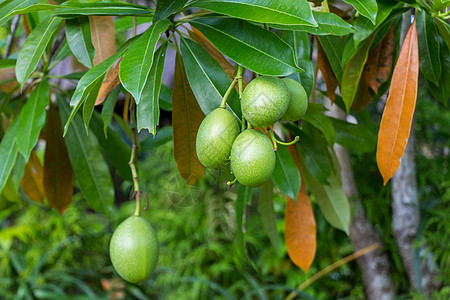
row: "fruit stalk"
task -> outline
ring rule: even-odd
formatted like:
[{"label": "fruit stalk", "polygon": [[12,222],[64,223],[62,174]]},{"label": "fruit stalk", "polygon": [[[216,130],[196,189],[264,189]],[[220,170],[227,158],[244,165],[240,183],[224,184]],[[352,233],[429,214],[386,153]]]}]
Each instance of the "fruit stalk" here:
[{"label": "fruit stalk", "polygon": [[141,204],[141,194],[139,184],[139,180],[135,160],[136,162],[136,155],[138,147],[137,146],[136,121],[136,105],[133,99],[130,104],[130,127],[132,135],[132,146],[130,159],[129,164],[132,176],[136,198],[136,206],[134,214],[136,216],[140,216]]}]

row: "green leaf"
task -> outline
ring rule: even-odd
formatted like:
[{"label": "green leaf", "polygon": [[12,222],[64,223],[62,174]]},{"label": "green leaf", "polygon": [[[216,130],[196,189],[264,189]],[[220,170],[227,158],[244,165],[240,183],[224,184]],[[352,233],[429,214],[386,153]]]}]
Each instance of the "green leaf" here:
[{"label": "green leaf", "polygon": [[376,132],[375,132],[368,127],[363,124],[354,124],[344,121],[333,118],[330,118],[335,129],[336,135],[336,142],[344,147],[354,151],[365,152],[370,152],[375,148],[377,140]]},{"label": "green leaf", "polygon": [[161,87],[160,95],[159,104],[161,108],[162,109],[166,111],[172,111],[172,90],[164,84],[162,84]]},{"label": "green leaf", "polygon": [[279,254],[281,253],[281,241],[278,232],[277,227],[276,218],[273,205],[273,185],[271,180],[266,181],[261,187],[261,188],[258,206],[258,211],[260,215],[263,228],[269,238],[270,242]]},{"label": "green leaf", "polygon": [[244,67],[262,75],[283,76],[302,71],[295,63],[293,49],[274,33],[260,27],[241,20],[226,18],[220,19],[205,19],[189,22],[198,30],[221,52]]},{"label": "green leaf", "polygon": [[26,7],[16,9],[9,14],[9,16],[12,16],[20,14],[29,14],[29,13],[42,11],[51,10],[58,8],[65,7],[62,5],[42,4],[32,4],[34,5],[24,6]]},{"label": "green leaf", "polygon": [[343,54],[344,47],[348,40],[347,38],[330,36],[319,36],[318,38],[321,45],[327,57],[334,74],[339,83],[342,79],[343,70],[344,68],[341,62]]},{"label": "green leaf", "polygon": [[91,38],[91,33],[90,29],[89,20],[87,17],[80,17],[66,20],[65,25],[66,34],[67,40],[69,47],[74,55],[80,63],[89,68],[92,68],[92,62],[95,54],[95,50],[92,43]]},{"label": "green leaf", "polygon": [[345,2],[351,5],[362,15],[368,18],[371,22],[375,24],[376,17],[378,8],[376,0],[342,0]]},{"label": "green leaf", "polygon": [[63,18],[73,18],[81,16],[140,16],[151,15],[151,10],[141,7],[114,6],[112,3],[111,6],[87,7],[70,7],[55,9],[51,16],[57,16]]},{"label": "green leaf", "polygon": [[[131,28],[132,28],[132,21],[133,17],[129,16],[125,16],[123,17],[119,17],[114,21],[114,25],[116,34],[121,33]],[[136,19],[136,24],[137,26],[143,24],[149,23],[152,22],[153,18],[151,17],[135,17]]]},{"label": "green leaf", "polygon": [[97,97],[103,81],[103,77],[100,78],[93,87],[88,96],[84,102],[82,114],[83,116],[83,121],[85,126],[86,134],[90,133],[89,132],[89,125],[92,115]]},{"label": "green leaf", "polygon": [[103,105],[103,107],[101,113],[101,117],[103,121],[104,127],[104,132],[105,138],[107,138],[108,126],[111,123],[115,105],[121,89],[121,85],[119,84],[108,96]]},{"label": "green leaf", "polygon": [[79,109],[87,96],[98,82],[102,80],[104,75],[109,69],[117,60],[128,48],[133,41],[135,41],[135,38],[132,38],[113,55],[107,59],[103,61],[85,73],[78,83],[70,101],[70,105],[73,107],[70,115],[64,128],[64,135],[66,134],[68,129],[69,125],[76,113]]},{"label": "green leaf", "polygon": [[437,99],[445,106],[447,106],[448,100],[450,97],[450,53],[449,48],[445,47],[444,43],[441,39],[440,50],[440,55],[441,67],[442,71],[439,80],[439,86],[437,86],[433,83],[427,80],[428,84],[430,93]]},{"label": "green leaf", "polygon": [[12,18],[12,15],[10,15],[11,12],[22,7],[26,7],[33,4],[37,2],[39,0],[6,0],[6,1],[0,4],[0,26],[7,22],[8,21]]},{"label": "green leaf", "polygon": [[281,35],[282,39],[292,47],[294,51],[294,55],[296,64],[306,71],[302,73],[295,73],[287,76],[301,83],[307,94],[309,99],[310,95],[311,96],[314,85],[314,68],[312,62],[310,58],[310,42],[309,35],[304,32],[286,30],[282,30]]},{"label": "green leaf", "polygon": [[355,54],[349,61],[345,66],[340,89],[342,94],[342,98],[345,104],[347,113],[349,113],[351,107],[356,95],[358,88],[359,83],[362,73],[363,69],[368,57],[369,50],[373,40],[373,35],[371,39],[370,37],[359,50]]},{"label": "green leaf", "polygon": [[159,20],[165,19],[169,16],[177,12],[183,8],[188,1],[189,0],[158,0],[156,4],[156,7],[154,15],[154,20],[155,22]]},{"label": "green leaf", "polygon": [[239,249],[238,250],[242,256],[245,256],[250,264],[255,268],[255,267],[246,250],[245,244],[244,221],[244,216],[245,208],[246,204],[250,202],[251,200],[253,189],[242,185],[240,185],[238,191],[235,210],[236,212],[237,237],[236,237]]},{"label": "green leaf", "polygon": [[119,74],[120,80],[123,86],[134,98],[137,104],[139,104],[139,102],[153,62],[154,53],[158,39],[159,40],[161,33],[165,32],[170,24],[170,21],[166,20],[162,20],[152,24],[142,35],[129,49],[125,54],[120,64]]},{"label": "green leaf", "polygon": [[321,183],[316,179],[311,174],[303,161],[303,157],[300,157],[304,174],[307,182],[314,197],[314,198],[326,220],[334,227],[343,231],[348,234],[348,232],[350,221],[350,208],[348,200],[341,186],[339,179],[336,174],[332,173],[330,177],[330,183],[326,185]]},{"label": "green leaf", "polygon": [[424,76],[435,85],[439,86],[439,80],[441,73],[440,48],[437,31],[432,18],[428,16],[426,12],[422,10],[417,13],[417,30],[419,45],[419,57],[420,69]]},{"label": "green leaf", "polygon": [[[18,121],[19,115],[11,124],[2,139],[0,143],[0,193],[3,189],[8,179],[15,164],[16,159],[18,155],[18,152],[15,138],[19,122]],[[23,168],[26,166],[23,164]]]},{"label": "green leaf", "polygon": [[[99,149],[97,140],[93,134],[87,135],[85,134],[82,121],[80,116],[74,116],[73,122],[72,126],[68,129],[67,134],[65,139],[74,173],[81,191],[90,207],[99,212],[109,217],[111,209],[114,203],[114,187],[110,175],[109,169]],[[58,98],[59,110],[63,122],[68,120],[70,111],[68,106],[63,99]]]},{"label": "green leaf", "polygon": [[444,39],[447,45],[448,49],[450,49],[450,26],[448,23],[437,17],[435,17],[434,20],[436,26],[439,32]]},{"label": "green leaf", "polygon": [[16,64],[16,59],[0,59],[0,69],[10,68],[14,68]]},{"label": "green leaf", "polygon": [[[315,103],[309,103],[308,106],[307,111],[303,119],[306,123],[307,122],[319,130],[325,138],[328,144],[328,145],[332,146],[335,141],[335,133],[334,129],[330,120],[324,113],[327,109],[323,105]],[[290,197],[294,200],[296,198]]]},{"label": "green leaf", "polygon": [[106,129],[107,135],[104,134],[104,130],[103,126],[102,117],[97,111],[94,111],[92,117],[90,129],[94,134],[98,141],[98,142],[106,156],[107,156],[110,162],[118,172],[124,180],[132,181],[132,177],[130,169],[128,162],[131,154],[131,146],[124,141],[118,130],[114,128],[111,124],[107,125]]},{"label": "green leaf", "polygon": [[290,0],[200,0],[193,3],[192,6],[198,7],[234,17],[257,22],[278,24],[295,25],[307,25],[315,27],[317,24],[313,17],[310,5],[306,0],[299,0],[295,2],[295,6]]},{"label": "green leaf", "polygon": [[17,149],[24,157],[27,162],[31,151],[37,143],[41,129],[44,127],[46,120],[46,107],[49,103],[50,100],[49,95],[49,87],[47,79],[45,77],[36,87],[30,95],[27,102],[21,110],[19,124],[17,129],[16,138]]},{"label": "green leaf", "polygon": [[41,57],[50,41],[61,24],[62,20],[58,18],[49,18],[38,25],[30,34],[27,38],[18,55],[16,66],[16,74],[17,80],[22,86],[30,75],[36,68]]},{"label": "green leaf", "polygon": [[161,45],[154,55],[154,61],[150,70],[146,83],[142,92],[142,100],[137,105],[137,124],[138,132],[145,128],[155,136],[156,134],[156,127],[159,123],[160,110],[159,107],[159,96],[161,87],[166,51],[168,44],[167,42]]},{"label": "green leaf", "polygon": [[276,154],[276,161],[275,168],[272,175],[272,179],[275,185],[279,188],[282,193],[295,200],[300,189],[301,183],[301,178],[298,170],[296,166],[295,162],[285,146],[279,145]]},{"label": "green leaf", "polygon": [[[209,53],[196,43],[190,40],[181,38],[181,51],[189,83],[200,106],[205,115],[209,114],[210,112],[219,107],[223,97],[231,83],[231,80],[219,64]],[[237,92],[234,88],[227,101],[227,104],[238,119],[242,116]]]},{"label": "green leaf", "polygon": [[354,27],[350,24],[346,22],[336,14],[330,13],[325,12],[313,11],[313,15],[318,25],[317,27],[313,27],[305,25],[291,25],[269,24],[270,28],[271,27],[279,29],[307,32],[316,35],[332,35],[341,36],[350,34],[356,31]]}]

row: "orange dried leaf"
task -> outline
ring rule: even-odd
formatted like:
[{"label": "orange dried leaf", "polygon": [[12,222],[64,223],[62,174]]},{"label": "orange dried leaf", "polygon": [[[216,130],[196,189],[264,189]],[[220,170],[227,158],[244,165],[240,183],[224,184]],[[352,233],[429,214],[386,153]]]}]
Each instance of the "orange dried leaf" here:
[{"label": "orange dried leaf", "polygon": [[115,66],[112,67],[107,73],[103,81],[103,82],[96,99],[95,105],[99,105],[103,103],[111,92],[115,89],[120,82],[119,75],[119,67],[121,59],[120,59]]},{"label": "orange dried leaf", "polygon": [[111,16],[89,16],[89,19],[91,31],[91,38],[95,51],[95,55],[93,61],[94,66],[98,64],[108,58],[112,55],[116,53],[115,36],[114,22]]},{"label": "orange dried leaf", "polygon": [[184,179],[191,185],[198,181],[204,175],[205,167],[200,163],[196,154],[196,137],[198,129],[204,117],[204,115],[189,85],[182,60],[180,54],[177,52],[175,67],[174,83],[173,87],[172,104],[174,151],[174,155],[178,170]]},{"label": "orange dried leaf", "polygon": [[379,129],[377,151],[377,164],[384,181],[384,186],[394,174],[398,168],[401,162],[410,132],[417,96],[419,62],[417,32],[415,21],[413,22],[404,41],[396,66],[393,73],[389,96],[386,103]]},{"label": "orange dried leaf", "polygon": [[325,82],[327,89],[327,97],[332,101],[330,102],[334,103],[335,97],[335,91],[338,85],[338,81],[335,76],[327,57],[318,39],[316,37],[317,49],[317,57],[318,67],[320,70]]},{"label": "orange dried leaf", "polygon": [[30,155],[29,159],[25,167],[24,174],[20,182],[20,185],[25,194],[34,201],[39,203],[43,203],[44,196],[43,179],[43,169],[38,157],[33,150]]},{"label": "orange dried leaf", "polygon": [[45,130],[46,145],[44,163],[44,174],[43,181],[45,193],[48,202],[50,206],[57,209],[62,214],[71,203],[73,192],[73,176],[72,169],[65,142],[63,136],[61,121],[58,113],[54,105],[50,105],[50,109],[48,113],[46,131]]}]

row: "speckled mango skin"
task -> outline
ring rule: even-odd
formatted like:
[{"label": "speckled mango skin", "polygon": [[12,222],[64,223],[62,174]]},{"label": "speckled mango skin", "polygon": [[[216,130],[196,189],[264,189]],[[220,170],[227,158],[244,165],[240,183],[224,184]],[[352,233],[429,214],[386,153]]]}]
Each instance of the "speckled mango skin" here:
[{"label": "speckled mango skin", "polygon": [[115,269],[120,276],[127,281],[133,283],[139,283],[144,281],[150,277],[156,266],[159,254],[159,246],[155,232],[150,224],[142,217],[131,216],[125,220],[117,227],[112,236],[110,244],[110,258]]},{"label": "speckled mango skin", "polygon": [[268,127],[277,121],[282,117],[289,105],[289,91],[283,82],[278,77],[259,76],[250,82],[245,89],[242,96],[241,106],[242,112],[246,120],[255,127]]},{"label": "speckled mango skin", "polygon": [[272,142],[266,135],[261,132],[254,129],[247,129],[238,136],[233,144],[231,152],[231,168],[237,180],[243,185],[251,187],[256,187],[261,185],[268,180],[271,176],[275,167],[276,158]]},{"label": "speckled mango skin", "polygon": [[282,82],[285,84],[289,91],[290,97],[290,101],[287,110],[281,118],[282,120],[294,122],[300,119],[305,115],[308,105],[308,97],[306,92],[302,85],[298,82],[290,78],[281,78]]},{"label": "speckled mango skin", "polygon": [[232,145],[240,131],[239,124],[234,116],[230,111],[221,108],[217,108],[205,117],[200,126],[196,138],[196,150],[199,161],[206,167],[216,169],[223,167],[228,163]]}]

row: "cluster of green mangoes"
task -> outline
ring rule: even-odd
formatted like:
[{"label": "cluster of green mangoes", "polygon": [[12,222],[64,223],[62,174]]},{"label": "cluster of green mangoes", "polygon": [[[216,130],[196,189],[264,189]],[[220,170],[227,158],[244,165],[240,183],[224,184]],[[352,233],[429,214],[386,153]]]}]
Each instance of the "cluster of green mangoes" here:
[{"label": "cluster of green mangoes", "polygon": [[[270,178],[275,167],[276,158],[272,141],[267,135],[255,129],[248,128],[240,132],[240,126],[234,115],[229,111],[223,108],[217,108],[205,117],[198,130],[196,142],[196,150],[199,161],[206,167],[216,169],[223,168],[230,160],[232,172],[241,184],[251,187],[258,187]],[[308,101],[307,95],[301,84],[292,79],[263,76],[259,76],[250,82],[245,89],[242,95],[241,107],[243,116],[253,127],[265,128],[272,125],[279,120],[294,121],[301,119],[306,112]]]}]

